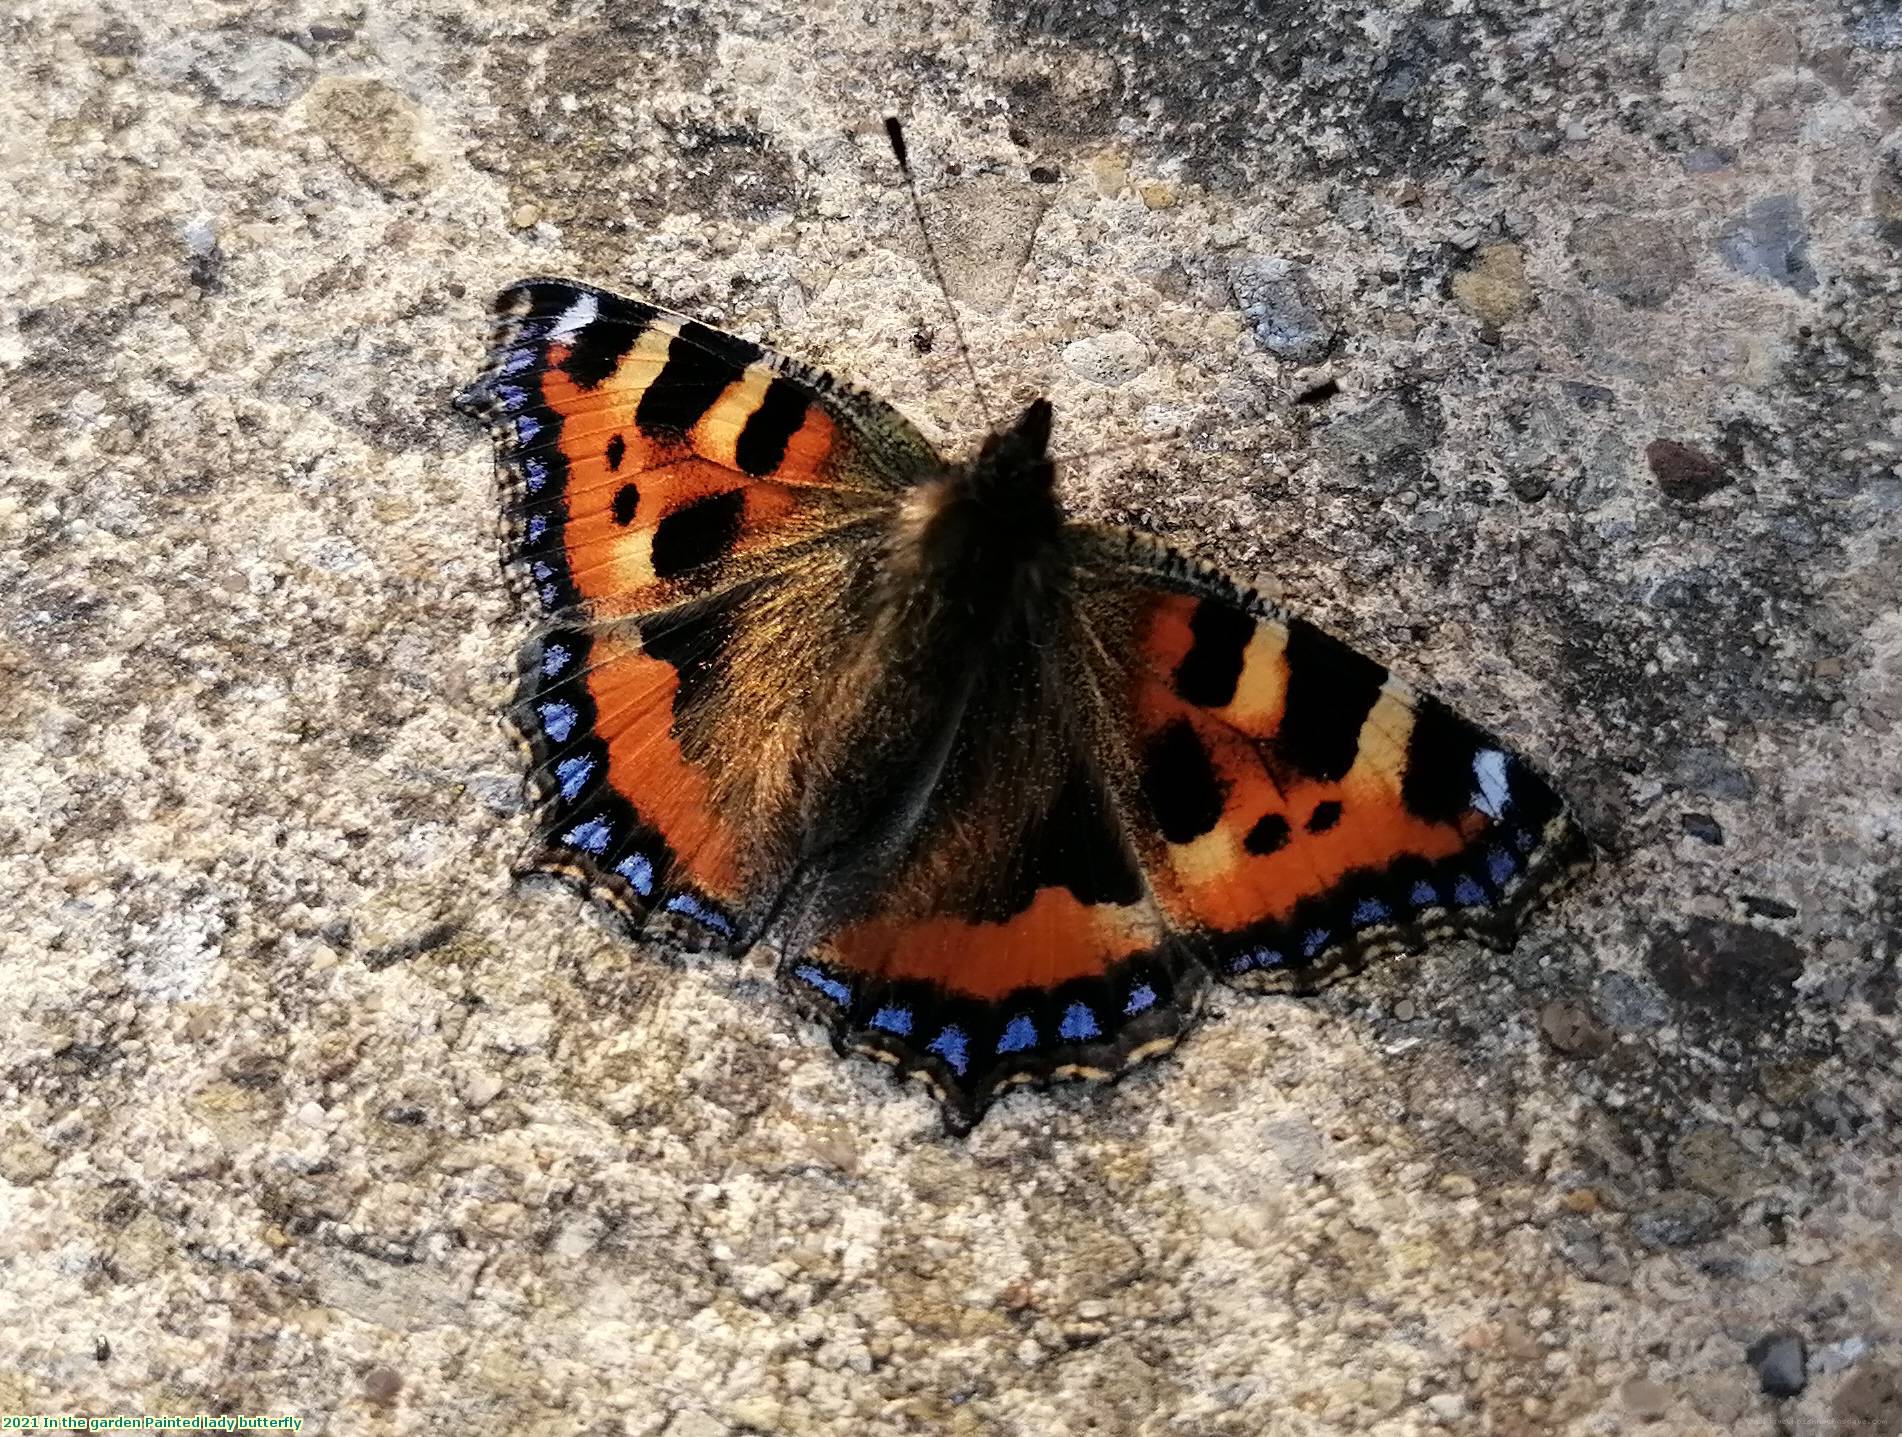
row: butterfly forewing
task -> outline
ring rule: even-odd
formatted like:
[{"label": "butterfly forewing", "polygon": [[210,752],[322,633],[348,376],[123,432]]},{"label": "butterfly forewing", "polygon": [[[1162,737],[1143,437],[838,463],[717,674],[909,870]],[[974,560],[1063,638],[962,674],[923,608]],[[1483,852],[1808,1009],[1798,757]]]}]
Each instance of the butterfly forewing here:
[{"label": "butterfly forewing", "polygon": [[1446,932],[1465,931],[1496,943],[1509,943],[1524,908],[1583,854],[1582,840],[1555,792],[1521,757],[1369,658],[1298,617],[1286,614],[1140,534],[1076,527],[1077,590],[1107,695],[1134,771],[1129,804],[1146,816],[1139,833],[1147,874],[1176,930],[1203,936],[1222,977],[1300,987],[1337,967]]},{"label": "butterfly forewing", "polygon": [[458,402],[491,425],[504,486],[503,549],[508,571],[546,617],[524,660],[514,715],[532,747],[547,832],[538,864],[576,876],[635,917],[657,910],[686,920],[717,939],[734,937],[749,914],[770,910],[792,855],[770,803],[790,804],[798,738],[763,744],[763,736],[810,730],[809,704],[843,634],[833,616],[833,592],[899,492],[938,464],[927,443],[894,411],[780,355],[662,308],[560,280],[527,280],[498,295],[490,364]]}]

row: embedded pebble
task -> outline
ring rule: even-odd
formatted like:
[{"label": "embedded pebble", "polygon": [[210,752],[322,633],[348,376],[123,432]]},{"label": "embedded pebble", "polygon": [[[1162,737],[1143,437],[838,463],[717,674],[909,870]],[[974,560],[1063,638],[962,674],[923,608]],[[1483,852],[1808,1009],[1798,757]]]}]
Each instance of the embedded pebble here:
[{"label": "embedded pebble", "polygon": [[1065,365],[1075,374],[1096,384],[1111,387],[1122,385],[1142,373],[1150,363],[1149,352],[1140,340],[1123,329],[1073,341],[1064,347]]},{"label": "embedded pebble", "polygon": [[1747,1357],[1757,1373],[1763,1391],[1772,1398],[1787,1398],[1800,1394],[1807,1384],[1806,1349],[1802,1336],[1792,1333],[1775,1333],[1762,1337],[1748,1349]]},{"label": "embedded pebble", "polygon": [[1318,293],[1305,269],[1288,260],[1273,256],[1257,256],[1242,261],[1230,270],[1230,288],[1234,299],[1258,344],[1274,357],[1291,362],[1311,363],[1324,358],[1333,342],[1337,329],[1325,316]]}]

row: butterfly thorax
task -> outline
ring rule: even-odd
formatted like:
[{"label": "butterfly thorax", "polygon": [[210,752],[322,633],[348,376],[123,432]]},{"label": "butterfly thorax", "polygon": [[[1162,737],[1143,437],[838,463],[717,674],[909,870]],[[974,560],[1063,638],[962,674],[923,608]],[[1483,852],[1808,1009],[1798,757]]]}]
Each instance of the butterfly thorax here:
[{"label": "butterfly thorax", "polygon": [[1040,597],[1049,592],[1058,560],[1057,541],[1063,518],[1056,494],[1054,466],[1048,453],[1052,411],[1047,400],[1038,400],[1010,427],[991,435],[976,457],[919,486],[901,508],[892,546],[890,577],[901,601],[911,600],[943,614],[970,638],[980,638],[1037,608]]}]

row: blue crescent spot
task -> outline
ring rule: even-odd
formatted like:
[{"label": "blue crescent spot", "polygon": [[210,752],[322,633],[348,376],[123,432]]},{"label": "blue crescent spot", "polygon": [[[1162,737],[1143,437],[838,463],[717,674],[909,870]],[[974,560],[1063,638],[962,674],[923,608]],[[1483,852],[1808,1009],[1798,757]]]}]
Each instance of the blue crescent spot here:
[{"label": "blue crescent spot", "polygon": [[578,718],[578,712],[573,706],[565,702],[551,702],[542,704],[538,708],[546,735],[556,743],[565,742],[569,737]]},{"label": "blue crescent spot", "polygon": [[1124,1011],[1125,1016],[1133,1016],[1142,1012],[1153,1006],[1157,1000],[1157,993],[1147,982],[1136,986],[1129,995]]},{"label": "blue crescent spot", "polygon": [[552,584],[546,584],[539,591],[539,596],[544,606],[552,610],[560,606],[560,597],[558,588]]},{"label": "blue crescent spot", "polygon": [[536,579],[545,581],[553,578],[554,570],[546,561],[538,561],[531,567],[531,573]]},{"label": "blue crescent spot", "polygon": [[686,916],[728,937],[733,933],[732,925],[723,914],[691,895],[682,893],[671,897],[665,906],[668,911]]},{"label": "blue crescent spot", "polygon": [[523,444],[531,443],[541,431],[541,426],[532,416],[520,416],[516,422],[516,436],[518,443]]},{"label": "blue crescent spot", "polygon": [[1303,956],[1312,958],[1331,942],[1332,935],[1329,930],[1317,928],[1309,931],[1303,938]]},{"label": "blue crescent spot", "polygon": [[505,353],[499,366],[499,373],[504,376],[514,375],[532,366],[536,361],[535,351],[528,348],[518,348]]},{"label": "blue crescent spot", "polygon": [[512,410],[522,407],[527,401],[528,395],[522,388],[512,385],[501,385],[495,390],[504,407]]},{"label": "blue crescent spot", "polygon": [[616,865],[614,871],[627,880],[637,893],[644,897],[650,896],[653,888],[653,867],[651,862],[644,854],[634,853],[624,858]]},{"label": "blue crescent spot", "polygon": [[1083,1002],[1074,1002],[1066,1009],[1059,1028],[1059,1036],[1068,1041],[1079,1041],[1099,1036],[1101,1031],[1092,1010]]},{"label": "blue crescent spot", "polygon": [[1471,803],[1475,809],[1496,820],[1504,814],[1510,800],[1506,755],[1497,749],[1483,749],[1475,755],[1472,766],[1476,787]]},{"label": "blue crescent spot", "polygon": [[611,830],[608,824],[600,819],[592,819],[570,830],[564,837],[564,842],[589,853],[598,854],[605,851],[611,837]]},{"label": "blue crescent spot", "polygon": [[547,479],[547,470],[542,460],[535,458],[524,460],[523,467],[525,487],[531,493],[538,492],[545,486]]},{"label": "blue crescent spot", "polygon": [[1494,848],[1488,851],[1487,862],[1489,875],[1495,885],[1502,888],[1519,870],[1518,860],[1504,848]]},{"label": "blue crescent spot", "polygon": [[1034,1047],[1038,1040],[1035,1025],[1027,1015],[1017,1015],[1007,1024],[996,1045],[996,1051],[1001,1054],[1025,1050]]},{"label": "blue crescent spot", "polygon": [[530,543],[539,542],[547,532],[547,516],[542,514],[537,514],[531,517],[526,527],[526,537]]},{"label": "blue crescent spot", "polygon": [[968,1069],[968,1042],[965,1032],[955,1024],[944,1028],[927,1047],[927,1051],[940,1055],[953,1072],[962,1077]]},{"label": "blue crescent spot", "polygon": [[794,976],[841,1006],[849,1005],[852,995],[850,987],[812,964],[801,964],[793,970]]},{"label": "blue crescent spot", "polygon": [[567,665],[572,657],[571,653],[565,646],[558,644],[550,644],[544,651],[540,670],[544,676],[553,676],[561,672]]},{"label": "blue crescent spot", "polygon": [[1281,951],[1263,948],[1249,951],[1238,956],[1230,963],[1230,972],[1239,974],[1256,968],[1277,967],[1285,962],[1285,956]]},{"label": "blue crescent spot", "polygon": [[1410,893],[1410,900],[1418,908],[1424,908],[1438,904],[1440,900],[1437,890],[1429,883],[1423,880],[1416,883]]},{"label": "blue crescent spot", "polygon": [[566,759],[557,765],[556,772],[559,782],[559,790],[563,800],[572,801],[586,783],[595,766],[593,758],[584,756]]},{"label": "blue crescent spot", "polygon": [[875,1012],[870,1021],[871,1027],[902,1036],[910,1035],[913,1024],[912,1011],[907,1007],[888,1006],[882,1007]]},{"label": "blue crescent spot", "polygon": [[1357,903],[1353,911],[1352,918],[1356,926],[1368,926],[1388,921],[1391,915],[1387,906],[1381,901],[1371,898],[1364,898]]},{"label": "blue crescent spot", "polygon": [[1482,906],[1490,902],[1489,897],[1479,883],[1469,876],[1461,875],[1454,889],[1454,899],[1459,905],[1469,907]]},{"label": "blue crescent spot", "polygon": [[1520,828],[1514,830],[1512,834],[1513,845],[1523,854],[1529,854],[1536,845],[1537,839],[1530,829]]}]

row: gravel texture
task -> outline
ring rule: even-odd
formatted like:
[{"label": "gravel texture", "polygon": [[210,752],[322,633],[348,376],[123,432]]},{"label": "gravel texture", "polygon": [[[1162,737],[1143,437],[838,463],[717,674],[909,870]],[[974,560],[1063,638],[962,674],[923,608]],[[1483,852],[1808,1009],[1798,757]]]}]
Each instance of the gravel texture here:
[{"label": "gravel texture", "polygon": [[[1902,832],[1902,13],[1889,1],[1395,7],[1239,4],[598,4],[12,0],[0,15],[0,1117],[0,1413],[294,1414],[322,1434],[1128,1433],[1855,1434],[1902,1432],[1901,1024]],[[1576,800],[1603,858],[1508,957],[1453,944],[1301,1001],[1230,997],[1178,1054],[1115,1087],[1011,1097],[965,1142],[944,1139],[928,1099],[836,1057],[751,968],[642,951],[561,890],[509,879],[530,832],[500,715],[522,626],[495,570],[487,441],[445,403],[479,360],[487,295],[520,272],[551,271],[650,294],[871,382],[956,451],[983,429],[880,132],[887,110],[906,116],[928,215],[994,413],[1047,391],[1058,415],[1075,509],[1153,526],[1264,584],[1513,739]]]}]

